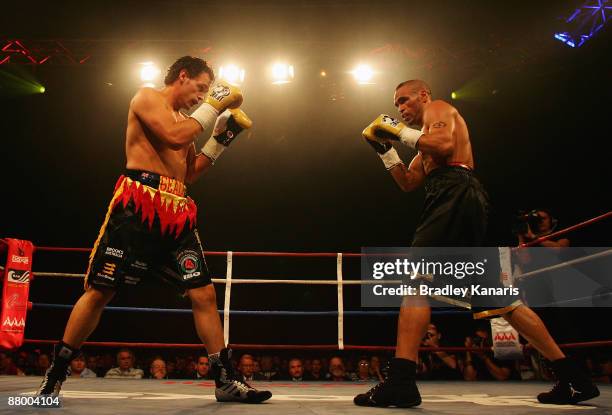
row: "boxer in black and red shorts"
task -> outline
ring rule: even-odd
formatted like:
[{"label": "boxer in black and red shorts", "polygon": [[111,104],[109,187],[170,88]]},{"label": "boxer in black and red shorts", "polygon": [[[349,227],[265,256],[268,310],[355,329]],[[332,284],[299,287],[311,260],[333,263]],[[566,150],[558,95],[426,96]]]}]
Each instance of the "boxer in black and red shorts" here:
[{"label": "boxer in black and red shorts", "polygon": [[[213,87],[214,73],[205,60],[185,55],[171,65],[164,80],[163,89],[141,88],[131,100],[128,114],[125,146],[127,171],[117,182],[109,208],[91,255],[85,282],[85,291],[73,307],[61,341],[55,348],[54,359],[39,388],[38,395],[58,395],[70,362],[79,354],[79,348],[96,328],[104,308],[121,287],[137,284],[142,278],[153,276],[171,284],[191,300],[196,330],[208,352],[215,383],[215,396],[218,401],[260,403],[272,397],[270,392],[257,390],[235,375],[231,363],[231,351],[226,347],[216,301],[216,296],[206,264],[196,227],[197,210],[194,201],[186,195],[185,183],[191,184],[207,171],[242,130],[253,124],[239,107],[243,100],[242,93],[237,87],[221,83]],[[198,153],[195,147],[196,136],[214,124],[213,134]],[[188,117],[181,112],[200,104]]]},{"label": "boxer in black and red shorts", "polygon": [[211,281],[196,227],[196,206],[193,200],[186,196],[186,186],[180,181],[150,172],[129,170],[118,179],[108,213],[92,252],[85,282],[86,286],[90,285],[115,289],[125,284],[134,285],[147,275],[155,276],[174,286],[182,293],[189,289],[209,285]]},{"label": "boxer in black and red shorts", "polygon": [[[383,113],[363,131],[362,135],[378,154],[395,181],[404,192],[412,191],[424,184],[426,193],[424,209],[413,242],[412,247],[480,247],[483,243],[487,227],[488,197],[473,173],[474,163],[467,124],[455,107],[441,100],[432,100],[430,87],[420,79],[400,83],[395,90],[394,103],[406,125]],[[487,306],[473,315],[477,318],[503,317],[541,353],[550,361],[558,382],[551,391],[537,396],[542,403],[565,404],[574,403],[598,396],[600,392],[574,362],[566,357],[552,338],[540,318],[514,295],[470,299],[471,306]],[[356,396],[353,403],[363,406],[389,406],[410,407],[420,405],[421,399],[415,380],[418,349],[429,323],[431,312],[427,296],[405,296],[399,315],[396,353],[390,364],[389,377],[366,393]],[[392,145],[395,140],[418,151],[409,166],[405,166]],[[498,272],[485,273],[487,287],[501,286]],[[488,264],[487,269],[499,269],[498,264]],[[498,261],[499,255],[488,255]]]}]

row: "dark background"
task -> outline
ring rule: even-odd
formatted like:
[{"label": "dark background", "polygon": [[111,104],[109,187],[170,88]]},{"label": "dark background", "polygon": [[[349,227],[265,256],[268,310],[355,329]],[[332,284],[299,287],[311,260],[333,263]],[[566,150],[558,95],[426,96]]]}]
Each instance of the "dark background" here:
[{"label": "dark background", "polygon": [[[189,189],[199,206],[199,229],[206,250],[355,252],[366,246],[404,246],[410,243],[422,206],[422,191],[402,194],[359,132],[381,112],[394,113],[392,94],[397,82],[421,77],[431,84],[434,98],[449,100],[451,91],[458,91],[461,99],[452,101],[468,123],[478,175],[490,194],[493,206],[488,242],[492,245],[516,244],[510,231],[516,210],[544,206],[551,208],[564,227],[610,211],[609,130],[611,90],[609,26],[579,49],[571,49],[551,36],[580,1],[500,2],[317,1],[271,2],[130,1],[97,3],[61,2],[56,4],[12,2],[2,8],[0,39],[64,39],[80,45],[87,39],[92,58],[85,64],[1,65],[0,71],[34,79],[47,88],[44,94],[22,94],[15,90],[8,77],[0,77],[3,189],[0,236],[33,240],[36,245],[90,246],[96,238],[113,186],[125,163],[123,146],[128,103],[139,86],[137,75],[138,62],[153,60],[163,69],[183,54],[199,54],[217,67],[230,59],[246,67],[244,111],[254,120],[254,129],[242,134],[209,173]],[[334,343],[336,319],[314,319],[234,317],[232,342]],[[190,317],[143,315],[118,316],[109,312],[92,338],[100,340],[196,341]],[[300,286],[264,287],[240,286],[231,295],[236,309],[335,309],[335,289]],[[335,278],[335,260],[237,259],[233,276]],[[347,343],[393,344],[395,323],[392,318],[347,319]],[[187,307],[188,303],[152,282],[120,294],[112,305]],[[39,279],[32,282],[31,301],[72,304],[80,293],[81,282]],[[29,316],[28,337],[58,338],[68,313],[36,310]],[[84,272],[85,254],[39,254],[35,258],[34,271]],[[270,85],[264,76],[267,65],[280,57],[296,65],[296,81],[281,87]],[[609,220],[569,235],[574,245],[609,246]],[[357,86],[346,72],[363,60],[378,69],[375,85]],[[576,337],[606,338],[610,332],[590,323],[596,313],[581,309]],[[469,316],[442,319],[441,325],[460,333],[469,328]],[[225,273],[223,258],[209,258],[215,276]],[[346,290],[348,308],[359,308],[358,291]],[[358,278],[358,264],[347,267],[344,278]],[[552,329],[562,336],[569,332],[558,322]],[[402,149],[399,154],[408,162],[412,154]],[[208,135],[203,134],[196,144],[200,147]]]}]

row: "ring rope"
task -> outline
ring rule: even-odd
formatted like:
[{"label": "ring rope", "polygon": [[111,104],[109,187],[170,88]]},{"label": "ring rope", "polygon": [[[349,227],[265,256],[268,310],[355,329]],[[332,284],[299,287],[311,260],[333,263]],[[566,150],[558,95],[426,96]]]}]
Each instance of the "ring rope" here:
[{"label": "ring rope", "polygon": [[588,261],[601,258],[608,256],[612,254],[612,249],[608,249],[608,250],[574,259],[550,266],[545,267],[518,275],[516,279],[520,280],[532,277],[539,274],[564,268],[568,267]]},{"label": "ring rope", "polygon": [[227,254],[226,282],[223,314],[224,316],[224,343],[225,345],[229,344],[229,329],[230,319],[229,321],[230,313],[230,304],[232,283],[233,263],[233,256],[232,251],[228,251]]},{"label": "ring rope", "polygon": [[582,228],[603,220],[612,216],[612,211],[609,211],[606,213],[598,216],[571,226],[541,237],[529,242],[521,244],[518,248],[522,248],[534,246],[539,244],[543,242]]},{"label": "ring rope", "polygon": [[343,285],[342,283],[343,279],[342,270],[342,253],[338,253],[337,256],[337,311],[338,320],[337,322],[338,330],[338,349],[343,351],[344,347],[344,341],[343,318],[344,309],[343,298]]},{"label": "ring rope", "polygon": [[[588,226],[606,219],[612,217],[612,211],[607,212],[598,216],[560,230],[527,243],[520,245],[521,248],[536,245],[542,242],[581,228]],[[258,257],[336,257],[338,253],[320,252],[296,253],[284,252],[258,252],[234,251],[233,256]],[[35,251],[58,252],[90,252],[92,248],[64,247],[35,246]],[[205,254],[211,256],[227,256],[227,251],[204,251]],[[343,253],[343,257],[350,257],[350,258],[367,256],[372,254],[354,253]],[[7,243],[2,239],[0,239],[3,243]]]},{"label": "ring rope", "polygon": [[[347,285],[398,284],[404,282],[401,280],[343,280],[340,273],[337,280],[315,280],[299,279],[293,280],[281,279],[277,280],[273,279],[264,279],[250,278],[232,279],[230,275],[230,280],[219,278],[213,278],[212,281],[216,283],[237,284],[278,284],[321,285]],[[547,272],[565,268],[588,261],[605,257],[612,254],[612,248],[608,250],[585,256],[550,266],[545,267],[518,275],[517,279],[523,279]],[[35,272],[33,276],[51,277],[84,278],[86,274],[73,274],[42,272]],[[233,254],[228,251],[228,272],[231,272],[231,262],[230,258]],[[226,285],[226,301],[228,295]]]},{"label": "ring rope", "polygon": [[[118,342],[88,341],[83,344],[84,346],[101,347],[107,347],[156,348],[171,348],[200,349],[204,348],[204,344],[169,343],[127,342]],[[286,345],[272,344],[229,344],[228,346],[236,350],[338,350],[338,344],[333,344],[301,345],[291,344]],[[419,347],[420,351],[474,352],[491,351],[492,347],[474,348],[446,346],[447,347]],[[606,347],[612,346],[612,340],[599,341],[559,344],[559,348],[568,349]],[[344,350],[385,351],[394,351],[396,346],[356,345],[344,345]],[[25,339],[24,343],[28,344],[49,345],[56,344],[58,340]],[[528,344],[523,348],[528,349],[534,348]]]},{"label": "ring rope", "polygon": [[[270,310],[229,310],[227,314],[238,315],[264,315],[287,316],[337,316],[339,312],[335,310],[313,311]],[[172,308],[125,307],[119,306],[105,306],[104,311],[137,312],[165,313],[174,314],[192,314],[192,309]],[[347,316],[398,316],[398,310],[390,310],[386,311],[380,310],[372,310],[368,311],[360,310],[346,310],[342,313]],[[66,304],[38,303],[32,303],[33,309],[60,309],[71,310],[74,305]],[[444,315],[453,314],[471,314],[471,311],[467,310],[439,309],[441,310],[432,310],[432,314]],[[221,314],[225,314],[227,310],[217,310]]]}]

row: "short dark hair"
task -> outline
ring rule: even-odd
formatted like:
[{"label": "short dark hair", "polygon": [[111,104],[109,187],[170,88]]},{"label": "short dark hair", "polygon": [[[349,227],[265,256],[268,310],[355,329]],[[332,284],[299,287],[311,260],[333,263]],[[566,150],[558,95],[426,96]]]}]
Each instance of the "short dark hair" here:
[{"label": "short dark hair", "polygon": [[165,85],[169,85],[178,79],[181,70],[186,70],[190,78],[196,77],[203,72],[209,74],[212,82],[215,78],[213,68],[211,68],[206,61],[200,58],[189,56],[184,56],[176,60],[169,68],[164,80]]},{"label": "short dark hair", "polygon": [[421,80],[413,79],[415,80],[409,80],[402,82],[396,86],[395,90],[397,91],[399,89],[404,86],[408,86],[416,92],[420,90],[425,90],[427,94],[431,97],[432,96],[431,89],[427,83]]}]

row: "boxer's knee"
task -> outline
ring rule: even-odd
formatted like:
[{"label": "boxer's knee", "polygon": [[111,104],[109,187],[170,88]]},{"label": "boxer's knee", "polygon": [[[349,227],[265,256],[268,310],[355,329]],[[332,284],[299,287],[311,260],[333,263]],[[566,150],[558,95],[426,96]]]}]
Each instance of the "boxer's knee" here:
[{"label": "boxer's knee", "polygon": [[83,295],[82,298],[85,298],[89,303],[95,307],[104,307],[113,298],[115,294],[115,290],[109,288],[103,287],[98,287],[90,286]]},{"label": "boxer's knee", "polygon": [[212,307],[216,309],[217,305],[216,300],[216,295],[214,287],[211,283],[207,285],[202,287],[195,288],[188,291],[188,295],[191,300],[193,305],[200,308],[208,308]]}]

